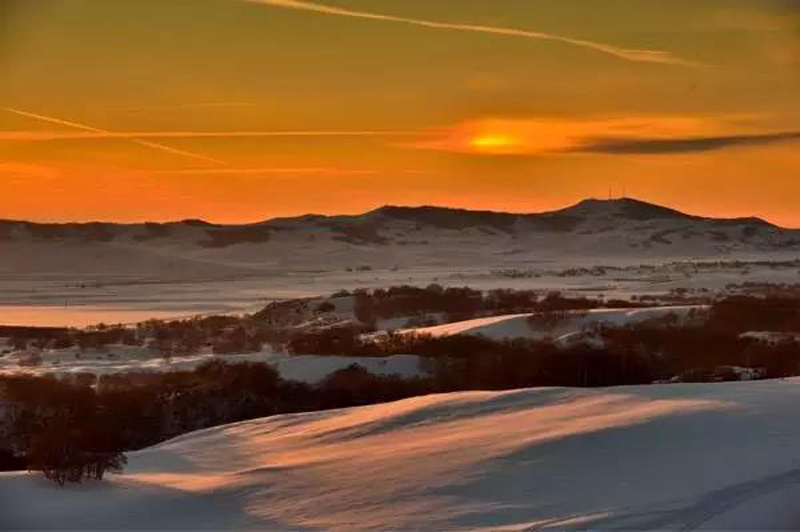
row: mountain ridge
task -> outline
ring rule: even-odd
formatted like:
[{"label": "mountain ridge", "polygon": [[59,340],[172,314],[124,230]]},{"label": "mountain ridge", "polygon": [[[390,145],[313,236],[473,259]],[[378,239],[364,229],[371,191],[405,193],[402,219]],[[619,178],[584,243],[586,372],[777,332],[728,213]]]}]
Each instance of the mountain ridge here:
[{"label": "mountain ridge", "polygon": [[456,215],[530,217],[574,214],[580,212],[592,211],[596,214],[606,210],[608,206],[622,206],[621,211],[649,213],[655,218],[659,212],[663,216],[671,215],[700,220],[710,220],[734,222],[760,223],[786,230],[794,230],[794,228],[784,227],[757,216],[729,217],[718,217],[690,214],[678,209],[629,197],[612,199],[586,198],[576,203],[559,209],[536,212],[516,212],[485,209],[472,209],[429,204],[415,205],[386,204],[360,213],[350,214],[330,214],[308,213],[302,215],[277,217],[251,222],[229,224],[214,222],[200,218],[160,221],[120,222],[96,220],[82,221],[38,221],[0,218],[0,224],[25,224],[45,226],[108,226],[131,227],[147,225],[158,225],[162,226],[185,225],[216,227],[240,227],[267,225],[271,223],[302,220],[307,221],[363,217],[382,215],[396,215],[400,213],[420,213],[431,212],[448,213]]},{"label": "mountain ridge", "polygon": [[225,225],[190,219],[178,222],[126,224],[102,223],[47,223],[0,221],[0,273],[11,274],[71,271],[104,274],[189,276],[190,271],[203,276],[219,271],[231,276],[270,268],[285,271],[296,269],[344,270],[357,268],[434,267],[455,270],[462,268],[523,268],[540,261],[568,263],[583,259],[597,263],[622,260],[709,259],[800,254],[800,230],[784,229],[758,218],[711,218],[688,214],[667,207],[628,198],[612,200],[588,199],[560,210],[523,214],[429,206],[383,206],[359,215],[308,215],[278,218],[250,224]]}]

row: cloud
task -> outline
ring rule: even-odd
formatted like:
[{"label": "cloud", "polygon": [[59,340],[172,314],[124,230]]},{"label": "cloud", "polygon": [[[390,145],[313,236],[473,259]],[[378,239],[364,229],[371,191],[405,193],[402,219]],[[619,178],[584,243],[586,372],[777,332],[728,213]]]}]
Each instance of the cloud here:
[{"label": "cloud", "polygon": [[254,168],[217,168],[162,170],[148,173],[157,175],[198,176],[212,175],[221,176],[252,177],[256,178],[266,176],[303,176],[336,177],[370,176],[383,175],[387,173],[413,175],[431,175],[436,172],[426,169],[393,169],[389,170],[340,168],[328,167],[256,167]]},{"label": "cloud", "polygon": [[255,103],[241,102],[203,102],[199,103],[194,103],[147,106],[119,107],[107,109],[113,111],[153,111],[168,110],[191,109],[216,108],[252,107],[257,105]]},{"label": "cloud", "polygon": [[[65,126],[81,130],[92,134],[101,136],[106,135],[113,136],[114,134],[108,131],[78,123],[12,108],[5,108],[4,110],[11,113],[46,122]],[[194,159],[217,164],[224,164],[223,161],[193,152],[178,149],[158,143],[142,140],[136,137],[127,137],[133,142],[139,145]]]},{"label": "cloud", "polygon": [[60,171],[56,168],[36,163],[16,162],[0,162],[0,173],[4,178],[25,179],[34,179],[38,180],[47,179],[54,179],[60,176]]},{"label": "cloud", "polygon": [[405,147],[487,155],[510,155],[529,156],[574,153],[642,154],[693,152],[794,141],[800,140],[800,131],[765,131],[752,127],[759,117],[740,115],[710,117],[668,116],[654,115],[581,119],[540,118],[536,119],[485,119],[466,122],[440,131],[434,137],[406,144]]},{"label": "cloud", "polygon": [[712,16],[710,22],[705,20],[704,27],[715,27],[727,30],[758,32],[777,32],[787,30],[790,26],[792,16],[787,12],[766,11],[755,8],[747,8],[739,6],[723,8],[718,11]]},{"label": "cloud", "polygon": [[800,63],[800,42],[796,43],[793,43],[782,46],[773,46],[767,53],[767,58],[771,63],[787,68],[796,68]]},{"label": "cloud", "polygon": [[700,66],[699,63],[683,59],[668,51],[656,50],[629,49],[607,44],[541,32],[498,26],[439,22],[422,19],[409,18],[348,9],[300,0],[244,0],[244,1],[276,7],[306,11],[330,15],[380,21],[401,23],[435,29],[462,31],[522,38],[551,41],[580,47],[613,56],[627,61],[647,63],[656,63],[689,66]]},{"label": "cloud", "polygon": [[251,175],[257,176],[262,175],[374,175],[380,172],[376,170],[362,169],[344,169],[324,167],[308,167],[286,168],[267,167],[263,168],[227,168],[193,169],[165,170],[154,172],[158,174],[179,175]]},{"label": "cloud", "polygon": [[800,141],[800,131],[782,132],[745,135],[735,135],[708,137],[697,137],[674,139],[596,139],[588,141],[582,146],[576,147],[574,151],[597,153],[618,154],[662,154],[710,151],[728,148],[765,145],[784,142],[795,142]]},{"label": "cloud", "polygon": [[8,131],[0,132],[0,140],[13,141],[59,141],[97,139],[125,139],[129,140],[150,139],[236,138],[299,137],[417,137],[431,135],[427,132],[417,131],[344,130],[295,130],[273,131],[152,131],[138,132],[113,132],[100,130],[78,131],[24,131]]}]

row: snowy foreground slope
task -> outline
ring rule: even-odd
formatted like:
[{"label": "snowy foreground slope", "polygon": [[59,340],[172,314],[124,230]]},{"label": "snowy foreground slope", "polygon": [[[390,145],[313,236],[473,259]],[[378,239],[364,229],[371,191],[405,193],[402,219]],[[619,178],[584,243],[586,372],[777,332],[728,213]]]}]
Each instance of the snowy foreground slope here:
[{"label": "snowy foreground slope", "polygon": [[105,482],[61,489],[41,478],[22,473],[0,475],[0,528],[140,529],[409,530],[660,529],[732,529],[797,528],[800,524],[800,425],[797,421],[800,379],[744,383],[623,387],[602,390],[546,388],[495,393],[476,392],[429,396],[369,407],[267,418],[200,431],[130,455],[128,471]]}]

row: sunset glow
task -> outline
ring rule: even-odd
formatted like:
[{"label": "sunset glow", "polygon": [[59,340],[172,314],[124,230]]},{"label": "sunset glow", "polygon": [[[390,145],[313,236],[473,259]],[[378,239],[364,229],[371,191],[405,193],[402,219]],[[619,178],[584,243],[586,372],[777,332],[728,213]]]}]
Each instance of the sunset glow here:
[{"label": "sunset glow", "polygon": [[10,0],[0,8],[0,218],[67,221],[96,219],[121,221],[201,218],[222,222],[243,222],[310,212],[360,212],[385,204],[433,204],[497,210],[534,211],[559,207],[590,196],[606,196],[610,185],[643,199],[710,216],[761,216],[781,224],[799,227],[800,167],[800,7],[790,0],[705,0],[677,5],[627,0],[561,2],[516,0],[451,2],[335,0],[201,0],[182,2],[107,0]]}]

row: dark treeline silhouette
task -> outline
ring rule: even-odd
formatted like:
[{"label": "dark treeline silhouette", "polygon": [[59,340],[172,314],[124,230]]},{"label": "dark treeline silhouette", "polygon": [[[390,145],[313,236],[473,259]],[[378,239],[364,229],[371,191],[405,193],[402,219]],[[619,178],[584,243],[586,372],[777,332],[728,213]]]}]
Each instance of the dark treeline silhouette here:
[{"label": "dark treeline silhouette", "polygon": [[754,331],[800,332],[800,297],[794,298],[778,296],[759,297],[751,296],[733,296],[717,301],[713,306],[707,327],[721,332],[738,333]]},{"label": "dark treeline silhouette", "polygon": [[9,346],[15,350],[34,349],[65,349],[77,346],[79,352],[102,351],[112,344],[150,347],[166,357],[193,355],[204,347],[211,347],[214,353],[221,354],[254,352],[260,350],[265,342],[286,336],[254,322],[248,317],[224,316],[211,316],[177,320],[149,320],[134,327],[100,324],[86,329],[5,327],[5,334],[9,339]]},{"label": "dark treeline silhouette", "polygon": [[60,483],[102,477],[105,471],[119,471],[125,464],[124,451],[141,448],[192,430],[269,415],[371,404],[431,393],[471,390],[498,390],[537,386],[575,386],[586,387],[650,383],[678,376],[685,381],[738,379],[736,371],[720,371],[719,367],[759,368],[761,377],[781,377],[800,374],[796,342],[767,343],[741,337],[734,331],[720,329],[713,319],[707,325],[686,327],[665,322],[602,330],[603,345],[578,344],[561,348],[551,342],[524,340],[498,341],[470,336],[433,337],[410,334],[388,334],[375,341],[356,343],[368,355],[419,354],[427,377],[410,379],[374,375],[357,365],[333,373],[315,386],[281,379],[271,366],[255,363],[229,364],[216,359],[188,372],[104,375],[94,383],[27,377],[0,377],[3,401],[11,408],[8,447],[0,463],[15,470],[23,463]]},{"label": "dark treeline silhouette", "polygon": [[[482,291],[464,287],[443,287],[437,284],[432,284],[426,287],[406,286],[398,286],[368,290],[361,289],[354,291],[356,316],[362,323],[373,324],[379,319],[387,319],[399,316],[407,316],[431,314],[444,314],[444,321],[451,322],[480,316],[550,310],[583,309],[606,307],[635,307],[639,304],[628,301],[606,301],[581,297],[568,297],[556,292],[543,294],[539,291],[531,290],[498,289]],[[341,291],[339,295],[350,294]]]},{"label": "dark treeline silhouette", "polygon": [[[723,299],[713,304],[700,320],[682,321],[670,313],[659,319],[627,326],[615,327],[593,324],[587,332],[600,340],[569,345],[557,345],[552,342],[522,339],[495,341],[484,337],[459,335],[438,337],[409,333],[391,332],[365,335],[362,327],[348,326],[296,333],[285,346],[290,354],[312,353],[322,355],[387,356],[398,354],[415,354],[426,358],[435,380],[433,389],[440,391],[481,388],[494,389],[542,385],[597,386],[647,383],[675,378],[682,380],[717,380],[736,377],[736,373],[716,371],[723,365],[754,369],[762,377],[781,377],[800,374],[800,359],[795,355],[800,343],[790,336],[774,341],[763,341],[741,335],[749,331],[800,332],[800,299],[786,299],[737,296]],[[555,305],[552,310],[538,311],[532,317],[538,325],[566,320],[578,315],[580,311],[562,311]]]},{"label": "dark treeline silhouette", "polygon": [[[102,477],[105,471],[117,471],[125,465],[123,452],[148,446],[186,432],[220,424],[277,414],[370,404],[424,394],[468,390],[497,390],[536,386],[602,386],[650,383],[663,380],[696,381],[731,380],[741,378],[736,368],[752,368],[761,377],[782,377],[800,374],[797,337],[789,333],[766,341],[741,334],[750,331],[800,332],[800,299],[739,296],[719,300],[709,309],[704,320],[661,319],[623,327],[595,327],[586,341],[562,346],[552,341],[517,340],[495,341],[484,337],[460,335],[437,337],[408,333],[381,333],[365,336],[363,325],[296,333],[285,340],[288,353],[364,356],[420,355],[424,377],[410,379],[372,375],[359,366],[346,367],[314,385],[284,380],[271,366],[255,363],[228,364],[216,358],[191,371],[160,373],[131,373],[65,379],[0,376],[0,400],[6,412],[0,428],[0,466],[13,470],[24,464],[61,483]],[[252,331],[236,332],[241,324],[224,318],[207,322],[202,326],[227,338],[228,333],[245,342],[253,341]],[[188,334],[179,327],[150,324],[142,327],[177,327],[176,336]],[[564,316],[558,304],[545,312]]]},{"label": "dark treeline silhouette", "polygon": [[4,402],[8,410],[6,422],[10,422],[7,453],[17,457],[22,455],[29,469],[42,471],[46,476],[62,485],[66,482],[78,482],[86,478],[102,479],[106,471],[120,471],[126,461],[122,451],[124,444],[119,433],[110,427],[122,421],[112,418],[116,414],[100,401],[93,389],[87,386],[62,382],[54,379],[41,379],[26,377],[3,377],[1,382]]},{"label": "dark treeline silhouette", "polygon": [[[109,345],[118,344],[149,347],[168,359],[195,354],[205,346],[217,354],[257,352],[265,345],[282,346],[298,335],[291,320],[269,320],[276,313],[292,314],[301,300],[273,304],[251,316],[208,316],[177,320],[149,320],[132,327],[102,324],[85,329],[18,327],[0,328],[0,336],[10,337],[10,347],[16,350],[33,349],[62,349],[77,347],[81,353],[89,351],[104,351]],[[530,290],[499,289],[483,291],[462,287],[445,287],[434,284],[425,287],[403,286],[372,290],[340,291],[334,297],[354,296],[354,313],[360,330],[367,331],[375,328],[376,320],[400,317],[407,317],[406,327],[422,326],[501,314],[601,308],[645,307],[645,303],[622,300],[608,300],[565,296],[558,292],[542,293]],[[331,312],[335,306],[328,300],[322,300],[313,307],[319,313]]]},{"label": "dark treeline silhouette", "polygon": [[314,386],[281,379],[271,366],[258,363],[227,363],[213,359],[192,371],[109,375],[100,377],[93,386],[83,382],[24,376],[0,376],[0,400],[6,409],[4,432],[7,436],[0,445],[0,469],[12,470],[28,467],[61,484],[89,479],[101,479],[106,471],[120,471],[126,463],[123,452],[145,447],[186,432],[226,423],[283,413],[318,410],[376,403],[428,393],[433,389],[424,379],[404,379],[388,376],[376,376],[357,366],[338,371]]}]

